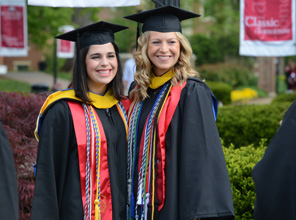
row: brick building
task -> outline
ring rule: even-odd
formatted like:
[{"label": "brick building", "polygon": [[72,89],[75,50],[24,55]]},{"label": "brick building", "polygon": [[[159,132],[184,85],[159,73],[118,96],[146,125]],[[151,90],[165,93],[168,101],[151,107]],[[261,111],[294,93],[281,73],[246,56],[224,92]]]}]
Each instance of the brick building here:
[{"label": "brick building", "polygon": [[44,57],[42,51],[37,49],[32,43],[28,48],[28,56],[20,57],[0,57],[0,65],[4,65],[6,66],[8,71],[21,71],[34,70],[38,70],[40,69],[39,66],[42,61],[44,61]]}]

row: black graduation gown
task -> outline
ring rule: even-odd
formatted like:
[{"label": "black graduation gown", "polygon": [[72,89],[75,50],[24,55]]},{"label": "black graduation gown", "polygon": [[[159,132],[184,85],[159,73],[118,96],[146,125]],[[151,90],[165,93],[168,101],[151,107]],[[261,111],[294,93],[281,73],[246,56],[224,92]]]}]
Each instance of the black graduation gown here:
[{"label": "black graduation gown", "polygon": [[17,184],[16,173],[13,155],[12,149],[1,122],[0,123],[0,177],[1,175],[0,182],[0,219],[5,220],[15,220],[19,219],[18,200],[18,195]]},{"label": "black graduation gown", "polygon": [[[163,208],[156,215],[158,220],[186,220],[198,218],[229,219],[234,219],[234,212],[231,186],[223,152],[213,112],[212,99],[212,92],[206,84],[197,78],[189,78],[181,93],[181,97],[166,134],[165,184],[165,200]],[[147,117],[162,87],[155,89],[148,88],[149,98],[145,99],[140,118],[139,125],[139,134],[142,134],[143,128]],[[134,187],[134,193],[136,196],[136,187]],[[135,177],[136,182],[139,177]]]},{"label": "black graduation gown", "polygon": [[[37,162],[36,182],[31,217],[32,220],[43,220],[47,219],[54,220],[83,220],[83,209],[81,191],[78,155],[78,151],[72,117],[68,104],[65,100],[61,100],[51,105],[45,115],[42,124],[38,149]],[[126,131],[122,119],[117,110],[115,105],[110,109],[110,116],[105,109],[95,109],[103,125],[107,141],[109,173],[111,186],[113,219],[115,220],[124,219],[126,215],[126,209],[125,205],[126,199],[126,154],[127,150],[126,137]]]},{"label": "black graduation gown", "polygon": [[252,173],[253,179],[255,183],[256,193],[255,211],[254,216],[256,220],[276,220],[280,219],[289,220],[296,220],[296,143],[295,139],[296,133],[296,100],[287,111],[280,127],[268,146],[266,151],[263,157],[255,166]]}]

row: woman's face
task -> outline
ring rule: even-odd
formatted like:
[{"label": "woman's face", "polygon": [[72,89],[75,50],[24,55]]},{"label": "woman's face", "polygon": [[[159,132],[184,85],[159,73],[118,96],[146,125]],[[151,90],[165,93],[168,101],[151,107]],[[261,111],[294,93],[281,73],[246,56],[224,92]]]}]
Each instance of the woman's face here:
[{"label": "woman's face", "polygon": [[155,75],[159,76],[170,70],[176,63],[178,61],[180,54],[180,43],[175,32],[169,32],[165,33],[152,31],[151,30],[148,42],[148,56],[153,65],[153,71]]},{"label": "woman's face", "polygon": [[89,90],[95,93],[102,95],[106,92],[107,84],[111,82],[114,78],[117,72],[118,68],[118,63],[114,47],[113,47],[112,43],[109,43],[101,45],[91,45],[85,59],[88,78],[87,76],[87,83]]}]

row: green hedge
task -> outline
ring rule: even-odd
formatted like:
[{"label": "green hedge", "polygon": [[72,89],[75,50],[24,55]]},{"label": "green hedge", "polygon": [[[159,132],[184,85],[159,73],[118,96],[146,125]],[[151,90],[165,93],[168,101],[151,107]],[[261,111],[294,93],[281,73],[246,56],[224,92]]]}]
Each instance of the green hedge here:
[{"label": "green hedge", "polygon": [[272,138],[277,130],[282,119],[286,111],[292,103],[283,102],[283,103],[274,104],[266,105],[249,105],[227,106],[220,107],[218,110],[217,126],[219,131],[220,136],[224,141],[226,145],[230,145],[232,143],[236,146],[246,146],[252,144],[258,144],[262,138],[266,138],[268,143]]},{"label": "green hedge", "polygon": [[255,218],[253,218],[255,199],[256,197],[255,186],[251,175],[253,168],[256,164],[263,156],[266,149],[266,143],[263,139],[256,148],[252,145],[244,147],[236,148],[233,144],[228,147],[223,147],[226,163],[229,174],[233,195],[233,200],[236,218],[236,220],[250,220]]},{"label": "green hedge", "polygon": [[217,64],[206,64],[199,67],[197,69],[202,78],[203,78],[208,81],[224,82],[230,85],[234,88],[237,88],[243,86],[257,86],[257,77],[253,74],[252,74],[250,70],[243,66],[238,64],[219,63]]},{"label": "green hedge", "polygon": [[232,103],[231,102],[231,95],[232,87],[229,85],[225,83],[221,82],[206,81],[206,84],[210,87],[218,101],[221,101],[224,105]]},{"label": "green hedge", "polygon": [[276,103],[289,102],[291,103],[295,101],[296,99],[296,92],[292,92],[294,93],[285,93],[277,95],[272,101],[272,104]]}]

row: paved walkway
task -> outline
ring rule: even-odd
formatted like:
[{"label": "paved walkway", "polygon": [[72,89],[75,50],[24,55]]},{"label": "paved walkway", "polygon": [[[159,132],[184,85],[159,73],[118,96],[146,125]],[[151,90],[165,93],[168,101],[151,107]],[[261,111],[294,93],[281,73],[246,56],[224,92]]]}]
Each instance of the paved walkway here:
[{"label": "paved walkway", "polygon": [[262,98],[259,98],[251,100],[246,102],[246,104],[262,104],[260,105],[270,104],[272,100],[274,97],[266,97]]},{"label": "paved walkway", "polygon": [[[1,74],[0,76],[5,78],[26,82],[32,85],[35,84],[45,85],[49,87],[47,88],[52,88],[52,87],[54,83],[54,79],[53,75],[44,73],[45,72],[41,72],[35,71],[37,72],[9,72],[6,74]],[[57,78],[57,86],[59,90],[64,89],[66,89],[69,83],[69,81],[64,79]]]}]

